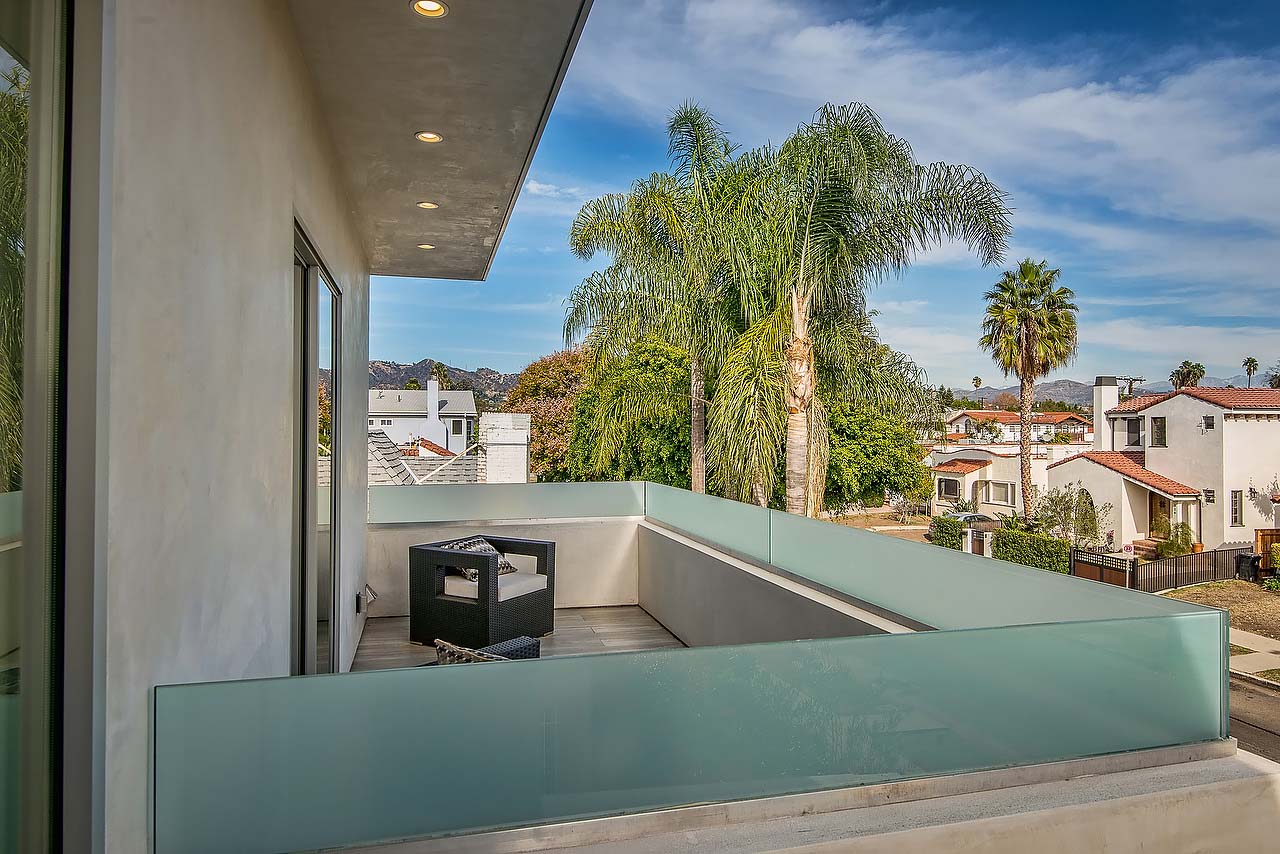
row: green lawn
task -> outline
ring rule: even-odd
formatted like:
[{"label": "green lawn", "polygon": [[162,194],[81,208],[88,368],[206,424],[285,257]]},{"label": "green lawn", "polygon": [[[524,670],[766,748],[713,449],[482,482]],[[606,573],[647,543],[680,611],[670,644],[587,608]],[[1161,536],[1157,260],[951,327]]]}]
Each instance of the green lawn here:
[{"label": "green lawn", "polygon": [[1271,669],[1267,670],[1261,671],[1253,675],[1275,682],[1280,682],[1280,669]]},{"label": "green lawn", "polygon": [[1255,651],[1243,647],[1231,644],[1229,646],[1229,655],[1233,656],[1249,654]]}]

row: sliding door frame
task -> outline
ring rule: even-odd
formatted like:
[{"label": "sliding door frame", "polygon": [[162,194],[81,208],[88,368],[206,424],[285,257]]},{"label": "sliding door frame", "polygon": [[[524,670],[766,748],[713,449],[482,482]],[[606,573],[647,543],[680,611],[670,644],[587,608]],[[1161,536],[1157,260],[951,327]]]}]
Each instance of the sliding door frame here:
[{"label": "sliding door frame", "polygon": [[298,325],[297,348],[299,403],[298,454],[295,471],[295,561],[294,629],[293,673],[302,674],[317,672],[317,648],[315,627],[321,615],[317,604],[318,580],[316,570],[318,551],[317,530],[318,508],[316,428],[319,415],[318,399],[319,333],[317,296],[326,288],[333,302],[330,349],[331,354],[330,541],[331,580],[328,601],[329,649],[328,668],[319,672],[338,673],[340,657],[340,554],[341,470],[338,462],[341,445],[341,389],[342,292],[299,223],[295,221],[294,258],[295,317]]}]

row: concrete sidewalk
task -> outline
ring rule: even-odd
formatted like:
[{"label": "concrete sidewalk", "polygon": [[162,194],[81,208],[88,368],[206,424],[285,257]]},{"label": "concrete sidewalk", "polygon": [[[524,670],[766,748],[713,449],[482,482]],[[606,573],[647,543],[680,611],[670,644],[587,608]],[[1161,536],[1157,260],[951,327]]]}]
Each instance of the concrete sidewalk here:
[{"label": "concrete sidewalk", "polygon": [[1254,651],[1248,654],[1234,655],[1230,657],[1229,666],[1231,670],[1250,674],[1254,674],[1268,670],[1280,669],[1280,641],[1231,627],[1229,634],[1230,644]]}]

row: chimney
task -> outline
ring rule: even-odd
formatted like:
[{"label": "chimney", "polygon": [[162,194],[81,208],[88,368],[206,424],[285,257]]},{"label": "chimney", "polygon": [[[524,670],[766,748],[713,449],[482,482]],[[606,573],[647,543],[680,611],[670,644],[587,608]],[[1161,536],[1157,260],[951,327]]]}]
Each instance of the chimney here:
[{"label": "chimney", "polygon": [[1113,451],[1113,432],[1106,415],[1107,411],[1119,404],[1119,390],[1116,376],[1096,376],[1093,390],[1093,422],[1094,434],[1093,449],[1099,451]]},{"label": "chimney", "polygon": [[427,380],[427,415],[429,419],[439,420],[439,384],[435,377]]}]

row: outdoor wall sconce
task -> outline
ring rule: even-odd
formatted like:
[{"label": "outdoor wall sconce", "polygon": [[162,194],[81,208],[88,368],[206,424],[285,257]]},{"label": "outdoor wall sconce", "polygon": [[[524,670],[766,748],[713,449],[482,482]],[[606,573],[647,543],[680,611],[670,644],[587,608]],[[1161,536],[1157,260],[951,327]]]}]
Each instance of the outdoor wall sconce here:
[{"label": "outdoor wall sconce", "polygon": [[362,591],[356,592],[356,614],[366,613],[369,605],[378,599],[378,594],[372,587],[366,584]]}]

